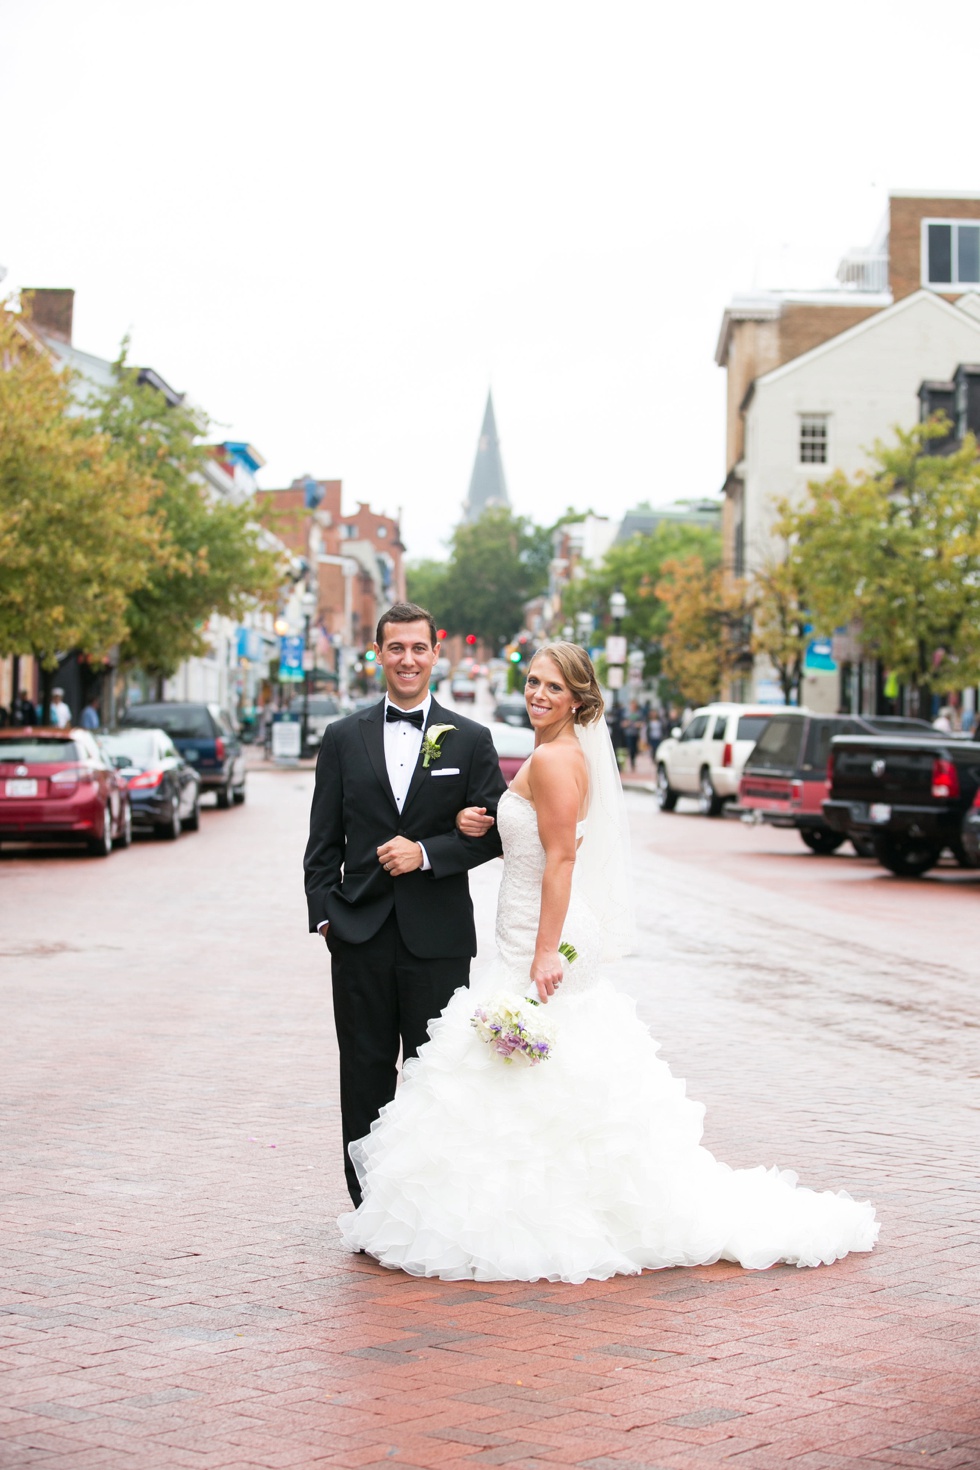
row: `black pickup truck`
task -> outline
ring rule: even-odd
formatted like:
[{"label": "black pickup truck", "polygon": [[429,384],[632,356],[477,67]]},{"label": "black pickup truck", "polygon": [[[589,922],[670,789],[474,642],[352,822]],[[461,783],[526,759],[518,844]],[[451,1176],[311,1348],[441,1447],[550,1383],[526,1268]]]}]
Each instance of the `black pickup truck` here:
[{"label": "black pickup truck", "polygon": [[980,789],[980,741],[934,734],[923,737],[842,736],[832,740],[828,764],[828,799],[823,802],[823,815],[831,828],[852,838],[870,839],[879,863],[900,876],[919,876],[935,865],[947,847],[963,865],[973,866],[961,842],[961,825]]}]

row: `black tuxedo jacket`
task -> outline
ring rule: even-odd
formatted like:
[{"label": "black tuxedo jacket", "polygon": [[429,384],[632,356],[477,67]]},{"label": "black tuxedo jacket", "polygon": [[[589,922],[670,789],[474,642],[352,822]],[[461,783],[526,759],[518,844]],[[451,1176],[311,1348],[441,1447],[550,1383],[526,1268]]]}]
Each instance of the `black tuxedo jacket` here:
[{"label": "black tuxedo jacket", "polygon": [[[424,768],[421,753],[400,815],[387,776],[384,748],[384,701],[326,727],[317,762],[309,841],[304,862],[311,933],[326,919],[336,937],[353,944],[371,939],[394,908],[401,936],[410,951],[422,959],[475,955],[476,938],[466,872],[502,852],[496,825],[481,839],[466,838],[455,829],[455,816],[463,806],[484,806],[493,817],[505,785],[488,729],[440,706],[432,699],[426,725],[455,725],[441,741],[441,754]],[[423,843],[432,867],[391,878],[378,861],[376,847],[398,835]]]}]

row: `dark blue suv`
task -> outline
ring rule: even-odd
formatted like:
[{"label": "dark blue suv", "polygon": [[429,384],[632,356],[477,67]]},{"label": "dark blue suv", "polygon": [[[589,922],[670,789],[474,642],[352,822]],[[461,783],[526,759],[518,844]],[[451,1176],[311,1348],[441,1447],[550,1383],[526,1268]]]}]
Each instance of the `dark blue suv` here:
[{"label": "dark blue suv", "polygon": [[164,729],[183,757],[199,774],[201,792],[214,791],[219,808],[228,808],[233,802],[239,804],[245,801],[246,764],[242,744],[229,715],[216,704],[190,702],[161,701],[130,706],[125,717],[125,725]]}]

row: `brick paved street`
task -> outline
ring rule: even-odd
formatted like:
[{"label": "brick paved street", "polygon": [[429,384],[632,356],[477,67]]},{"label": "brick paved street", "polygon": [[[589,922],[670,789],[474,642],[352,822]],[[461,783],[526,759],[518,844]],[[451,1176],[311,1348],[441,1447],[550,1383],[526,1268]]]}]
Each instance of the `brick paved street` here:
[{"label": "brick paved street", "polygon": [[[339,1466],[347,1470],[581,1466],[591,1470],[678,1470],[980,1465],[977,1125],[978,991],[975,956],[980,876],[944,867],[919,883],[897,880],[857,857],[813,858],[793,834],[655,811],[647,795],[630,795],[645,950],[620,969],[674,1069],[708,1106],[706,1143],[733,1164],[790,1164],[808,1183],[874,1198],[884,1225],[878,1251],[822,1270],[747,1273],[727,1265],[577,1286],[452,1284],[401,1277],[339,1250],[332,1220],[343,1206],[334,1048],[324,947],[306,935],[299,867],[312,780],[308,772],[253,772],[244,809],[204,812],[201,832],[172,844],[144,842],[104,863],[73,855],[0,855],[0,951],[4,1015],[0,1465],[75,1470]],[[488,936],[498,864],[477,875],[481,933]]]}]

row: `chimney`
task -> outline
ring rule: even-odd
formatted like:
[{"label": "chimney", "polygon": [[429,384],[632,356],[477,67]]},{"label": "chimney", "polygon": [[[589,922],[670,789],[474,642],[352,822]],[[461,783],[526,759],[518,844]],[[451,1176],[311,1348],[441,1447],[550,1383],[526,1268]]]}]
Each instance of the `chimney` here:
[{"label": "chimney", "polygon": [[72,340],[74,290],[67,288],[25,288],[22,294],[25,308],[34,326],[42,333],[70,345]]}]

